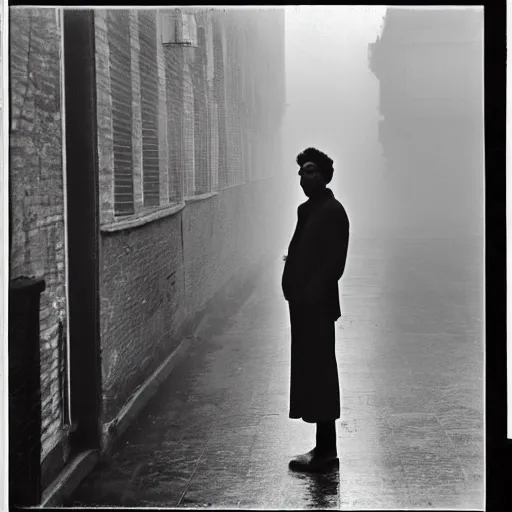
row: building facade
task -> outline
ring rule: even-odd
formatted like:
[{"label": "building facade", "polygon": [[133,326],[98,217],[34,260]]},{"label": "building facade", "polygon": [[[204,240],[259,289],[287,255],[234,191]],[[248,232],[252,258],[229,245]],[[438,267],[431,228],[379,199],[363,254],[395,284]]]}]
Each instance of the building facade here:
[{"label": "building facade", "polygon": [[9,180],[10,184],[10,278],[29,277],[44,277],[46,290],[41,296],[40,315],[41,406],[42,422],[42,461],[66,437],[64,416],[66,325],[66,284],[63,152],[61,50],[61,32],[58,13],[54,10],[12,10],[10,18],[11,43],[10,48],[11,93],[10,98],[11,127]]},{"label": "building facade", "polygon": [[369,66],[380,81],[380,137],[387,168],[387,195],[390,226],[419,232],[458,232],[482,234],[483,225],[483,11],[479,9],[423,9],[387,8],[381,35],[369,48]]},{"label": "building facade", "polygon": [[[40,320],[42,448],[43,487],[47,486],[79,447],[89,447],[87,429],[99,428],[99,448],[106,448],[110,432],[126,404],[174,350],[208,305],[234,275],[264,260],[276,247],[276,233],[267,228],[275,223],[280,176],[280,129],[285,105],[283,9],[97,10],[71,13],[57,9],[12,8],[10,17],[11,47],[10,217],[11,221],[10,277],[44,277],[46,287],[41,296]],[[87,386],[100,390],[99,407],[91,420],[79,420],[78,395],[85,404]],[[97,322],[97,351],[88,352],[85,330]],[[97,374],[80,368],[80,354],[88,354],[86,359],[99,368]],[[83,173],[90,174],[91,202],[79,182]],[[85,295],[98,302],[96,318],[79,311],[90,311]],[[98,284],[87,287],[87,267]],[[82,442],[73,444],[73,433],[82,430]],[[95,156],[88,168],[87,151]],[[85,108],[79,98],[90,98]]]}]

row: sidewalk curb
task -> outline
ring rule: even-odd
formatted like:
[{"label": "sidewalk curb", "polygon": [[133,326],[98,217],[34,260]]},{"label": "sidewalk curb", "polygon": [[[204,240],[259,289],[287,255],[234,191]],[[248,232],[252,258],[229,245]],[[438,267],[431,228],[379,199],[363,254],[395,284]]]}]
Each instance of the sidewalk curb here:
[{"label": "sidewalk curb", "polygon": [[140,388],[132,397],[113,421],[103,426],[102,450],[90,450],[76,455],[67,465],[48,488],[44,489],[40,507],[59,507],[76,489],[84,479],[102,459],[108,458],[111,454],[119,437],[122,435],[167,378],[186,353],[192,341],[192,337],[185,337],[178,346]]},{"label": "sidewalk curb", "polygon": [[96,465],[100,458],[99,450],[90,450],[79,454],[71,460],[55,480],[43,493],[40,507],[34,508],[47,507],[52,507],[61,506],[63,501],[78,487],[81,482],[90,472]]},{"label": "sidewalk curb", "polygon": [[102,426],[102,440],[101,459],[107,458],[112,455],[117,441],[135,419],[151,398],[170,375],[174,368],[183,358],[194,340],[200,340],[210,319],[216,316],[215,310],[223,303],[228,300],[242,286],[247,286],[251,281],[251,277],[254,273],[258,273],[267,262],[263,259],[244,268],[240,269],[204,306],[196,315],[190,317],[183,329],[183,337],[181,342],[149,378],[141,386],[112,421]]},{"label": "sidewalk curb", "polygon": [[[40,507],[59,507],[73,493],[83,480],[101,460],[108,460],[114,452],[117,441],[128,428],[170,375],[174,369],[181,361],[194,341],[202,339],[203,331],[208,327],[210,319],[217,316],[215,312],[222,308],[218,303],[220,294],[225,300],[229,300],[233,293],[251,281],[250,276],[262,268],[268,261],[264,260],[250,265],[247,269],[246,279],[239,280],[239,275],[234,275],[234,280],[229,280],[205,306],[202,311],[188,319],[182,329],[183,336],[181,342],[164,361],[131,397],[114,420],[102,426],[101,450],[90,450],[79,454],[73,458],[54,481],[44,490]],[[214,312],[208,310],[214,308]]]},{"label": "sidewalk curb", "polygon": [[135,419],[151,398],[158,390],[163,382],[168,378],[175,367],[183,358],[192,342],[192,337],[185,337],[178,346],[165,360],[134,394],[115,419],[110,422],[103,425],[102,453],[102,457],[111,455],[113,449],[118,439]]}]

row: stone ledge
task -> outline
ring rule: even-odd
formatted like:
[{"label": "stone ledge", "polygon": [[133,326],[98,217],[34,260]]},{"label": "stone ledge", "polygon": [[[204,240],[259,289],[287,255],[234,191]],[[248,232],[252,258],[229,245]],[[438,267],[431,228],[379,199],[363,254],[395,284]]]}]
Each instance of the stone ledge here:
[{"label": "stone ledge", "polygon": [[208,199],[217,195],[218,195],[218,192],[208,192],[210,193],[206,193],[194,196],[189,196],[185,197],[185,205],[192,203],[193,203]]},{"label": "stone ledge", "polygon": [[105,233],[111,233],[136,228],[160,219],[177,214],[183,210],[187,204],[191,204],[211,198],[231,189],[267,180],[273,178],[273,175],[255,180],[247,181],[221,188],[216,191],[194,196],[185,197],[183,201],[176,203],[170,205],[148,209],[142,211],[125,217],[120,217],[116,220],[100,225],[100,232]]},{"label": "stone ledge", "polygon": [[245,186],[249,186],[252,184],[260,182],[274,178],[273,176],[266,176],[257,179],[229,185],[218,189],[218,190],[194,196],[188,196],[184,198],[185,204],[193,203],[208,199],[229,190],[239,187]]},{"label": "stone ledge", "polygon": [[147,404],[152,396],[157,392],[160,387],[169,377],[173,370],[185,355],[192,341],[191,337],[184,337],[181,342],[157,369],[132,396],[125,405],[115,419],[102,425],[102,458],[105,459],[112,455],[114,449],[117,441]]},{"label": "stone ledge", "polygon": [[250,185],[268,180],[272,180],[277,178],[279,176],[277,173],[276,175],[272,175],[260,177],[250,180],[246,180],[240,183],[231,184],[218,189],[218,193],[247,185]]},{"label": "stone ledge", "polygon": [[177,214],[185,208],[185,202],[181,202],[179,203],[174,203],[171,205],[143,211],[120,219],[100,226],[100,232],[109,233],[135,228],[163,218]]},{"label": "stone ledge", "polygon": [[62,506],[62,504],[72,493],[95,466],[100,458],[99,450],[90,450],[79,454],[73,458],[59,475],[47,489],[43,493],[41,503],[41,507],[55,507]]},{"label": "stone ledge", "polygon": [[156,370],[132,396],[113,421],[102,425],[102,446],[100,450],[91,450],[79,454],[71,460],[43,494],[41,506],[35,508],[62,506],[84,479],[100,461],[108,461],[114,452],[118,440],[147,404],[153,395],[157,393],[161,386],[186,355],[194,342],[200,342],[211,335],[213,324],[217,323],[214,317],[223,316],[228,301],[234,302],[240,306],[248,297],[252,288],[253,278],[276,256],[262,254],[259,258],[242,266],[206,303],[201,310],[190,316],[184,323],[181,329],[181,342]]}]

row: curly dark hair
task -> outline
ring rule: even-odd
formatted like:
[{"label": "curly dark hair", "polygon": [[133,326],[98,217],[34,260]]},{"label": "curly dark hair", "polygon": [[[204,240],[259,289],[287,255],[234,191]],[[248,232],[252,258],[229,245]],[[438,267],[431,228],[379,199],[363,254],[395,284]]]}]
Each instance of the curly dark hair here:
[{"label": "curly dark hair", "polygon": [[332,179],[334,170],[333,165],[333,160],[326,154],[315,148],[311,147],[306,149],[299,154],[296,159],[297,164],[301,167],[307,162],[312,162],[317,165],[321,173],[324,177],[328,184]]}]

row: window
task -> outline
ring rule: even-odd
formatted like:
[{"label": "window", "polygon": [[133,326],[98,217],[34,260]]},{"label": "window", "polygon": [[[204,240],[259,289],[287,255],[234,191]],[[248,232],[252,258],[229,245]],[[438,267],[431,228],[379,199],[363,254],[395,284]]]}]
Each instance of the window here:
[{"label": "window", "polygon": [[206,40],[204,27],[199,29],[198,45],[194,67],[193,75],[194,89],[194,130],[195,194],[203,194],[210,191],[210,170],[208,154],[208,143],[209,131],[208,127],[206,79],[205,75],[206,67]]},{"label": "window", "polygon": [[183,196],[182,176],[182,172],[184,164],[183,155],[183,118],[184,114],[183,105],[183,82],[184,78],[183,69],[183,54],[180,48],[174,47],[164,47],[164,55],[166,71],[167,107],[168,111],[168,126],[169,170],[168,174],[169,186],[169,202],[175,202],[181,200]]},{"label": "window", "polygon": [[159,164],[158,115],[158,78],[156,48],[156,26],[155,11],[140,11],[139,16],[140,64],[141,86],[142,132],[142,161],[143,183],[143,200],[144,206],[158,206],[160,190]]},{"label": "window", "polygon": [[218,188],[225,188],[228,184],[227,159],[227,138],[226,115],[224,62],[221,26],[216,24],[214,27],[213,44],[214,64],[214,95],[217,106],[218,131],[217,135],[218,143],[217,153],[218,151]]},{"label": "window", "polygon": [[195,99],[193,77],[193,67],[194,53],[187,50],[183,53],[185,59],[183,89],[183,122],[182,120],[183,133],[184,167],[183,165],[184,183],[184,196],[189,197],[195,195],[195,173],[196,169],[195,154]]},{"label": "window", "polygon": [[238,34],[236,28],[228,25],[226,32],[226,65],[225,81],[226,99],[225,108],[227,139],[227,187],[242,183],[241,174],[241,159],[240,120],[239,111],[240,103],[238,83]]},{"label": "window", "polygon": [[126,43],[130,39],[129,18],[129,11],[123,10],[109,10],[107,20],[110,57],[110,73],[112,104],[113,138],[114,152],[114,209],[115,215],[128,215],[134,213],[133,159],[132,154],[132,101],[131,78],[131,58],[130,45]]}]

